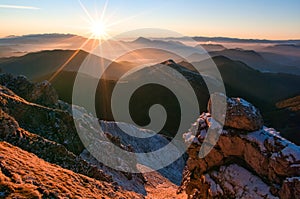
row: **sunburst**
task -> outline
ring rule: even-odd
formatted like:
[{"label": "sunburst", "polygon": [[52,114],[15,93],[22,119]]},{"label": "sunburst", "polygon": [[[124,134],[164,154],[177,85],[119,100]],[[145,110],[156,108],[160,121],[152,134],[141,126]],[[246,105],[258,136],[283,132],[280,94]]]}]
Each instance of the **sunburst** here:
[{"label": "sunburst", "polygon": [[111,39],[111,35],[108,33],[110,32],[110,28],[124,22],[136,17],[137,15],[130,16],[126,18],[124,18],[120,20],[109,22],[109,19],[113,16],[106,16],[106,11],[108,3],[108,0],[105,3],[101,11],[99,16],[98,11],[95,16],[90,13],[83,4],[80,0],[78,0],[79,3],[82,9],[86,15],[84,18],[85,19],[87,23],[85,27],[77,27],[77,28],[86,30],[85,34],[88,35],[87,39],[83,42],[81,46],[70,56],[68,60],[57,69],[52,76],[48,79],[50,82],[54,80],[57,76],[74,57],[79,53],[81,49],[92,42],[92,48],[101,47],[101,43],[106,40]]},{"label": "sunburst", "polygon": [[97,21],[93,23],[92,23],[90,27],[90,31],[93,37],[95,37],[99,39],[100,38],[106,38],[108,35],[107,30],[108,32],[107,25],[102,21]]},{"label": "sunburst", "polygon": [[80,0],[79,1],[80,5],[87,17],[86,19],[87,23],[87,27],[88,31],[87,32],[89,35],[89,39],[98,39],[99,41],[104,40],[105,40],[110,37],[109,33],[108,33],[110,25],[107,21],[105,17],[108,1],[107,0],[101,12],[101,15],[99,16],[97,11],[96,16],[92,16],[88,11],[84,5],[82,4]]}]

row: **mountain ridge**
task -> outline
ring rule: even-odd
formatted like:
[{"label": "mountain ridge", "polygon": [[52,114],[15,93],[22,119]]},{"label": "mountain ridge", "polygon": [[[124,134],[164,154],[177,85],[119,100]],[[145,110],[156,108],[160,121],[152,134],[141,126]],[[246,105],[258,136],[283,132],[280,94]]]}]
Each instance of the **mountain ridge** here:
[{"label": "mountain ridge", "polygon": [[[240,96],[249,100],[262,110],[264,116],[269,124],[285,132],[289,132],[287,136],[292,139],[298,128],[295,125],[294,119],[291,120],[292,124],[289,131],[279,123],[274,115],[281,114],[279,109],[274,105],[279,101],[296,96],[300,92],[297,86],[299,83],[299,76],[276,73],[262,73],[239,61],[235,61],[222,55],[211,58],[215,62],[221,73],[226,88],[228,92],[229,96]],[[18,75],[28,68],[27,73],[36,77],[30,80],[40,81],[50,78],[55,70],[53,66],[57,68],[57,65],[62,65],[68,57],[72,55],[75,51],[62,51],[58,50],[56,51],[46,51],[43,60],[32,65],[33,59],[26,64],[20,63],[12,73]],[[75,60],[65,67],[65,70],[61,71],[51,82],[59,93],[59,97],[71,104],[73,85],[79,66],[87,55],[86,51],[80,51]],[[194,67],[195,65],[200,69],[201,75],[210,75],[210,69],[206,67],[205,60],[201,62],[193,62],[192,64],[181,62],[178,64],[173,64],[175,69],[181,71],[193,81],[197,89],[202,81],[198,77],[197,72]],[[105,76],[106,80],[100,81],[100,85],[104,86],[105,81],[108,86],[108,94],[119,77],[129,70],[135,68],[137,65],[126,62],[122,62],[109,65],[110,70],[106,71]],[[61,54],[66,53],[60,56],[63,60],[58,64],[50,64],[52,59],[55,59],[56,55],[48,55],[52,53]],[[201,103],[202,110],[205,110],[208,96],[203,94]],[[49,70],[39,67],[48,60],[50,60],[48,66]],[[86,81],[99,81],[94,77],[86,76]],[[5,66],[0,63],[0,67],[4,73],[6,68],[9,68],[9,65]],[[99,117],[105,119],[113,119],[110,117],[101,115],[100,113]],[[288,119],[292,113],[287,111],[284,113]],[[43,75],[38,75],[40,69]],[[99,114],[102,108],[98,107]],[[263,83],[268,80],[268,84]],[[101,58],[95,57],[96,60]],[[144,100],[149,102],[149,99]],[[202,94],[206,93],[201,91]]]}]

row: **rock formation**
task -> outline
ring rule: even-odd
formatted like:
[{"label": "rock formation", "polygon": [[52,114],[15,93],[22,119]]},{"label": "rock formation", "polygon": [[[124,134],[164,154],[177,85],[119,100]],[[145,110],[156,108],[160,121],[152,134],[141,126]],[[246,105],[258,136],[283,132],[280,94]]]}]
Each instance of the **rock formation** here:
[{"label": "rock formation", "polygon": [[207,134],[208,128],[218,126],[221,128],[220,124],[212,118],[210,113],[203,113],[189,131],[184,136],[186,143],[189,144],[188,153],[189,157],[186,164],[181,185],[178,192],[185,191],[189,198],[295,198],[300,198],[300,147],[288,141],[280,136],[280,134],[273,129],[262,126],[262,120],[258,110],[254,106],[242,99],[238,98],[228,98],[226,120],[223,129],[216,144],[205,158],[199,158],[199,153],[201,146],[205,146],[204,138]]},{"label": "rock formation", "polygon": [[17,76],[15,77],[10,74],[0,74],[0,85],[2,85],[13,91],[19,96],[30,102],[36,103],[42,105],[50,107],[56,107],[56,106],[58,102],[58,95],[55,90],[48,81],[44,81],[39,83],[32,83],[24,76]]},{"label": "rock formation", "polygon": [[66,149],[64,146],[58,143],[48,140],[43,137],[29,132],[19,127],[18,123],[15,119],[4,112],[0,108],[0,140],[8,142],[23,149],[27,151],[35,154],[39,157],[51,163],[58,165],[62,167],[87,176],[103,181],[112,182],[111,176],[106,175],[103,171],[94,166],[89,164],[82,159]]},{"label": "rock formation", "polygon": [[[253,131],[261,129],[263,125],[263,120],[261,115],[258,109],[257,109],[251,104],[241,98],[228,98],[227,101],[227,107],[225,121],[224,126],[227,127],[231,127],[229,128],[244,130],[249,131]],[[211,99],[216,98],[217,101],[218,95],[219,94],[212,94],[211,98],[208,103],[208,111],[211,112]],[[217,116],[217,118],[219,117],[221,116]]]}]

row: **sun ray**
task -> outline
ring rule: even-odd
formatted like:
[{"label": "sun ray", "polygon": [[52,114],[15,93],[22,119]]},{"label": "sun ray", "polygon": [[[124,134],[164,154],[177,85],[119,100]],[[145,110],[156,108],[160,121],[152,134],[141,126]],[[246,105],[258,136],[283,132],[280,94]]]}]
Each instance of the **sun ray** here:
[{"label": "sun ray", "polygon": [[93,22],[93,18],[92,17],[85,7],[80,0],[78,0],[79,3],[81,7],[87,16],[89,20],[90,23]]},{"label": "sun ray", "polygon": [[75,51],[67,60],[67,61],[60,66],[55,72],[48,80],[50,82],[52,82],[59,73],[65,68],[68,63],[70,63],[70,60],[71,62],[73,58],[80,52],[82,47],[85,45],[87,44],[85,43],[89,42],[89,40],[88,38],[82,45],[82,46]]},{"label": "sun ray", "polygon": [[[59,67],[49,79],[50,82],[54,80],[57,76],[72,60],[80,51],[83,48],[87,45],[92,45],[90,49],[94,49],[97,48],[101,53],[102,49],[102,48],[100,44],[105,40],[106,40],[111,37],[108,33],[110,27],[117,25],[125,21],[127,21],[140,15],[145,13],[142,13],[132,16],[110,23],[108,23],[108,18],[109,20],[112,16],[111,15],[107,16],[106,17],[106,13],[108,5],[109,0],[106,0],[101,12],[100,17],[97,8],[96,10],[96,17],[93,17],[81,1],[82,0],[78,0],[80,6],[84,12],[86,16],[85,18],[84,18],[89,26],[86,29],[86,34],[89,34],[89,36],[77,50]],[[124,45],[120,42],[117,43],[124,48],[126,48],[126,45]]]},{"label": "sun ray", "polygon": [[106,0],[106,1],[102,10],[101,16],[100,19],[102,21],[104,21],[104,19],[106,11],[108,4],[108,0]]}]

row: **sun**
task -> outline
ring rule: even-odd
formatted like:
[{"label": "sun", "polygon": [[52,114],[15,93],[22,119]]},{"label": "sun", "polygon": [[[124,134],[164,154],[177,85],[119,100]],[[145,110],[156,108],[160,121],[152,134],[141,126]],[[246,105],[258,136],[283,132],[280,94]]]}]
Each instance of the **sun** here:
[{"label": "sun", "polygon": [[93,22],[90,27],[90,31],[93,36],[99,38],[104,38],[107,34],[107,27],[105,23],[101,21],[96,21],[98,22]]}]

